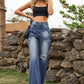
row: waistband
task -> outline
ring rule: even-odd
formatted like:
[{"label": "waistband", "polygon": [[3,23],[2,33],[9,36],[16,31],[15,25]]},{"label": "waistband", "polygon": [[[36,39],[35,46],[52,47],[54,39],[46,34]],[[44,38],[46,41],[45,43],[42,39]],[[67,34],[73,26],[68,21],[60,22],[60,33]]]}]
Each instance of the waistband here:
[{"label": "waistband", "polygon": [[33,21],[32,19],[32,22],[39,24],[48,24],[48,22],[41,22]]}]

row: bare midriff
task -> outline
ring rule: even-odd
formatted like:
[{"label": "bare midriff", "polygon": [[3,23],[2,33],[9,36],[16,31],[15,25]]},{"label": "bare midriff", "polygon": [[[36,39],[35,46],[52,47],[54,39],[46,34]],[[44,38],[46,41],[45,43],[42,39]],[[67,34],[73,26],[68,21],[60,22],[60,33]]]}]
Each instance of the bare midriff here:
[{"label": "bare midriff", "polygon": [[49,17],[43,16],[37,16],[33,17],[34,21],[39,22],[47,22],[48,18]]}]

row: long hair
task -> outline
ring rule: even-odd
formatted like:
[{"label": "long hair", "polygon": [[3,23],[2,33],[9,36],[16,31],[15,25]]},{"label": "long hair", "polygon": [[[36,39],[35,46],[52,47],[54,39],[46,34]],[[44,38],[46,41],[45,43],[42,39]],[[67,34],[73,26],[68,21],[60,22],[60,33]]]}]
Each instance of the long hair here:
[{"label": "long hair", "polygon": [[[31,8],[33,11],[33,6],[35,5],[36,1],[39,1],[37,0],[31,0]],[[46,5],[47,3],[48,5],[48,0],[44,0]]]}]

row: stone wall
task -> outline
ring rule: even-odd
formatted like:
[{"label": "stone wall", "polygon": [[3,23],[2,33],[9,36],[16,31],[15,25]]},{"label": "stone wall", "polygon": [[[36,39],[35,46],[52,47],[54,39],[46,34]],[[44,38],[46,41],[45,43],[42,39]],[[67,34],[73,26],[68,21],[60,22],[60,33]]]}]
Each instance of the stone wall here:
[{"label": "stone wall", "polygon": [[[51,41],[49,53],[49,59],[47,71],[46,76],[46,80],[49,81],[53,81],[57,82],[61,81],[62,84],[79,84],[77,83],[81,82],[81,84],[84,84],[84,29],[80,29],[80,28],[77,29],[72,31],[67,29],[63,29],[53,28],[51,30],[50,28],[51,38],[50,36]],[[11,36],[6,37],[3,41],[3,50],[4,51],[0,52],[0,68],[7,68],[17,70],[19,72],[23,72],[27,74],[28,74],[29,70],[29,58],[30,60],[29,53],[28,43],[27,38],[25,41],[24,39],[22,35],[23,35],[23,32],[21,31],[14,31]]]}]

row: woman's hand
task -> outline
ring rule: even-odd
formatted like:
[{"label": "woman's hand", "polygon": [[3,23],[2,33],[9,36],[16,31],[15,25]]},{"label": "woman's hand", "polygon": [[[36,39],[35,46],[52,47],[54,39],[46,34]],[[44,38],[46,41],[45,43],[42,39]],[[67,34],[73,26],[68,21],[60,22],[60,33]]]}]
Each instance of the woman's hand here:
[{"label": "woman's hand", "polygon": [[31,17],[31,20],[34,21],[33,17]]},{"label": "woman's hand", "polygon": [[34,21],[33,17],[26,14],[26,17],[29,18]]}]

